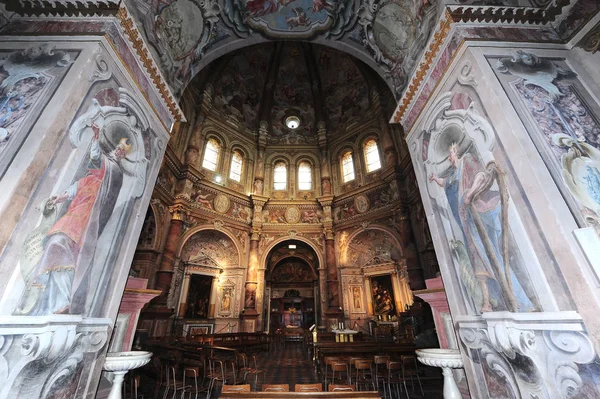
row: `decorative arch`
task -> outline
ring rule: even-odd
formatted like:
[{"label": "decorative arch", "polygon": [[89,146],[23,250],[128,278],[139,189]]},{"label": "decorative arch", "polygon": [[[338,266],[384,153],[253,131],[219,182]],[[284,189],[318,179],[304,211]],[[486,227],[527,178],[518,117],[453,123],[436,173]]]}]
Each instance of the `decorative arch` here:
[{"label": "decorative arch", "polygon": [[237,260],[234,264],[229,264],[226,266],[237,266],[242,267],[242,258],[243,260],[241,243],[239,243],[237,239],[233,234],[228,231],[215,228],[215,224],[204,224],[193,228],[186,232],[182,238],[179,246],[176,253],[178,258],[182,258],[184,255],[184,249],[190,240],[195,236],[202,232],[209,231],[216,232],[225,236],[231,241],[235,249],[237,256]]},{"label": "decorative arch", "polygon": [[272,250],[279,244],[285,241],[293,240],[300,241],[308,245],[316,253],[319,264],[318,266],[320,270],[325,268],[325,260],[322,251],[315,243],[308,239],[303,237],[297,236],[292,237],[288,236],[284,236],[274,240],[266,247],[260,256],[260,265],[266,265],[267,258]]},{"label": "decorative arch", "polygon": [[[184,93],[188,88],[190,84],[194,82],[196,76],[200,76],[202,70],[213,62],[226,55],[247,47],[264,43],[271,43],[279,41],[262,37],[255,34],[251,39],[245,39],[232,42],[228,42],[226,46],[221,47],[217,47],[205,53],[199,61],[193,65],[193,70],[197,73],[192,76],[186,76],[187,79],[183,83],[178,93]],[[386,84],[392,93],[398,93],[390,74],[383,65],[378,64],[368,51],[365,49],[358,48],[351,44],[340,41],[333,41],[325,39],[314,39],[312,42],[347,54],[361,61],[375,71]]]},{"label": "decorative arch", "polygon": [[[352,252],[356,258],[354,266],[358,267],[363,267],[367,265],[374,264],[379,261],[390,263],[399,261],[403,257],[403,253],[401,245],[393,231],[386,227],[378,225],[374,225],[364,229],[360,229],[350,234],[346,238],[340,238],[339,266],[349,266],[352,259],[349,252]],[[378,243],[382,243],[378,250],[376,245],[369,246],[365,251],[361,251],[363,244],[357,241],[361,235],[368,235],[371,232],[375,232],[373,239]]]}]

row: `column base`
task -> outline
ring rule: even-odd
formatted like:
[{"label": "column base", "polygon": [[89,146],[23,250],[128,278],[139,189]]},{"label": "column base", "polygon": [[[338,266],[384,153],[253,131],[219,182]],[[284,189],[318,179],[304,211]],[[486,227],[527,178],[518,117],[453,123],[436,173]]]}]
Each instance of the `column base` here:
[{"label": "column base", "polygon": [[245,309],[245,310],[241,317],[242,319],[242,325],[241,327],[243,332],[257,332],[257,321],[260,314],[254,309]]}]

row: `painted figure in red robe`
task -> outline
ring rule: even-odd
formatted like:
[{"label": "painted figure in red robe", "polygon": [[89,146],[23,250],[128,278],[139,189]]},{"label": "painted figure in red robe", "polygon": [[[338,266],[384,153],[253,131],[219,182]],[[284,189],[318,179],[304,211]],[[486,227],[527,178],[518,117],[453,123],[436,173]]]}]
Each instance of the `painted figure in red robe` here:
[{"label": "painted figure in red robe", "polygon": [[25,291],[15,314],[37,315],[58,314],[84,314],[89,284],[89,270],[92,266],[99,238],[113,212],[123,181],[123,170],[120,163],[131,151],[132,147],[127,137],[121,138],[115,149],[107,153],[103,152],[98,139],[101,128],[93,124],[94,137],[90,150],[90,157],[87,174],[74,183],[61,194],[47,199],[45,203],[45,212],[50,213],[55,210],[57,204],[70,201],[66,210],[46,233],[43,243],[43,252],[39,261],[27,279]]}]

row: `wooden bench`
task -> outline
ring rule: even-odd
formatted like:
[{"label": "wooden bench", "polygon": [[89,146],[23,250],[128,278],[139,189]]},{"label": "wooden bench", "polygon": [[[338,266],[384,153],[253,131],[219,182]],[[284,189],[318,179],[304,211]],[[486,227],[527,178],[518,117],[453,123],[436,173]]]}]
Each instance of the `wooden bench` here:
[{"label": "wooden bench", "polygon": [[324,364],[324,357],[329,356],[358,357],[372,358],[376,355],[390,354],[398,356],[403,355],[414,355],[415,351],[415,344],[396,344],[376,342],[356,342],[352,343],[326,342],[318,342],[314,344],[315,356],[315,369],[320,372]]},{"label": "wooden bench", "polygon": [[232,393],[222,392],[218,398],[242,398],[265,399],[272,399],[315,398],[329,398],[333,399],[337,398],[342,399],[350,398],[357,399],[367,399],[382,398],[377,391],[361,391],[357,392],[246,392]]}]

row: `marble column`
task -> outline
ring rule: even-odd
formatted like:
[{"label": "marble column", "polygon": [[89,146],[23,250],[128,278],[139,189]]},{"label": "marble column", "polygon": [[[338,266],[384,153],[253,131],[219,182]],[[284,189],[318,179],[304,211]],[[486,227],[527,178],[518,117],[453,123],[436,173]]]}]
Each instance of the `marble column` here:
[{"label": "marble column", "polygon": [[254,181],[253,194],[258,195],[263,195],[264,187],[264,172],[265,168],[264,163],[264,153],[267,142],[268,132],[268,123],[265,121],[261,121],[258,133],[257,146],[257,161],[255,165],[254,172]]},{"label": "marble column", "polygon": [[394,216],[396,228],[400,235],[401,242],[400,243],[403,250],[402,254],[406,263],[406,269],[408,273],[408,279],[411,290],[425,289],[425,284],[423,270],[420,263],[417,248],[415,244],[413,231],[411,223],[408,217],[408,213],[406,208],[402,207],[396,211]]},{"label": "marble column", "polygon": [[374,109],[378,116],[380,129],[382,134],[381,137],[381,146],[384,152],[385,166],[388,167],[396,165],[398,162],[398,155],[391,137],[389,129],[389,124],[382,110],[380,102],[380,96],[376,87],[373,87],[371,95]]},{"label": "marble column", "polygon": [[185,214],[180,206],[174,206],[169,209],[172,215],[171,223],[170,224],[162,258],[156,278],[156,289],[163,291],[157,300],[157,304],[166,305],[168,295],[171,285],[175,265],[176,253],[184,226]]},{"label": "marble column", "polygon": [[256,309],[256,294],[258,269],[259,263],[258,254],[260,234],[253,231],[250,242],[250,254],[247,272],[245,290],[244,310],[245,310],[244,316],[257,315],[258,313]]},{"label": "marble column", "polygon": [[184,317],[187,309],[187,294],[188,294],[191,275],[189,273],[185,273],[182,285],[179,303],[178,312],[178,317]]},{"label": "marble column", "polygon": [[327,309],[326,313],[328,318],[333,318],[338,317],[342,314],[342,310],[340,308],[340,293],[338,275],[337,264],[335,256],[335,246],[334,235],[331,230],[326,230],[325,235],[325,250],[326,262],[327,284]]},{"label": "marble column", "polygon": [[330,161],[327,150],[327,132],[325,122],[322,121],[318,123],[318,133],[319,147],[321,159],[321,185],[322,195],[326,196],[331,195],[331,186],[330,165]]}]

